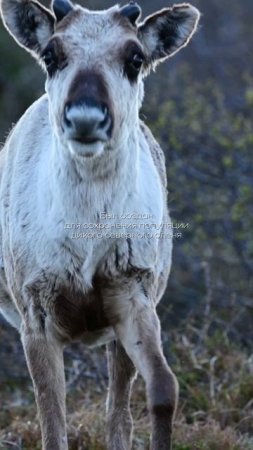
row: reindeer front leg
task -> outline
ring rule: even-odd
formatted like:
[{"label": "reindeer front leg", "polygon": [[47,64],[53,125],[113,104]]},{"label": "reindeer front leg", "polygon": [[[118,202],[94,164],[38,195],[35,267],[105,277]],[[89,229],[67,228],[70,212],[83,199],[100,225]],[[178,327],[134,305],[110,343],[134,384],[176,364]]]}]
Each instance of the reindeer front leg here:
[{"label": "reindeer front leg", "polygon": [[115,332],[135,366],[145,380],[147,398],[151,421],[152,433],[150,450],[171,450],[171,441],[172,423],[177,404],[178,392],[178,386],[176,378],[167,364],[162,349],[160,335],[160,324],[154,307],[151,300],[147,298],[144,294],[140,293],[129,301],[127,308],[125,303],[120,309],[122,312],[119,323],[115,328]]},{"label": "reindeer front leg", "polygon": [[115,341],[108,344],[107,350],[109,381],[109,388],[107,402],[107,447],[111,450],[131,450],[132,434],[132,419],[130,409],[130,398],[132,385],[136,374],[136,369],[119,341]]},{"label": "reindeer front leg", "polygon": [[41,429],[42,434],[43,450],[68,450],[65,415],[65,385],[63,355],[63,349],[61,344],[54,338],[46,333],[45,329],[44,318],[39,317],[39,314],[35,314],[32,321],[28,321],[22,326],[21,337],[28,366],[33,382],[36,401],[38,409]]}]

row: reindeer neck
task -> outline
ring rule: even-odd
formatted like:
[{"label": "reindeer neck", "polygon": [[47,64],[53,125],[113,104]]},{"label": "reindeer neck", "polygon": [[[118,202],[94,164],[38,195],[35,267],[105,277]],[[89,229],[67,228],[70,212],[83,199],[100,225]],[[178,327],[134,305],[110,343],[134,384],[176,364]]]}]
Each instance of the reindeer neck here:
[{"label": "reindeer neck", "polygon": [[109,149],[102,155],[95,158],[83,158],[74,159],[70,153],[63,149],[56,142],[49,167],[53,166],[51,184],[52,194],[67,211],[71,208],[74,220],[83,211],[92,218],[99,212],[112,211],[124,205],[125,201],[135,189],[138,177],[138,160],[139,156],[138,127],[125,143],[117,148]]}]

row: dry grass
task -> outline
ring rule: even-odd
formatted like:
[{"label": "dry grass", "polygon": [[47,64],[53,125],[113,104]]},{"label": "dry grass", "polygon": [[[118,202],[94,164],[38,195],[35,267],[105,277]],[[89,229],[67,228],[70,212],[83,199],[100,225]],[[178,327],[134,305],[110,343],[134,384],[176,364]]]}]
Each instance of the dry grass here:
[{"label": "dry grass", "polygon": [[[211,337],[205,336],[199,348],[195,341],[194,332],[188,328],[188,334],[180,337],[174,337],[174,353],[177,357],[174,367],[180,381],[181,389],[180,405],[174,431],[174,450],[253,450],[252,426],[253,387],[252,382],[252,359],[238,349],[231,347],[224,337],[219,336],[219,346],[215,335]],[[105,410],[106,382],[99,382],[95,379],[81,377],[77,385],[71,384],[68,395],[68,431],[70,450],[105,450]],[[40,435],[35,406],[31,396],[31,386],[28,384],[28,391],[22,394],[23,398],[28,398],[28,405],[11,404],[8,396],[4,397],[0,418],[1,423],[0,446],[1,450],[40,450]],[[135,430],[133,446],[134,450],[147,450],[149,441],[149,427],[143,383],[139,377],[134,388],[132,403],[132,410],[134,418]],[[213,356],[214,347],[217,351]]]},{"label": "dry grass", "polygon": [[[231,342],[229,338],[229,326],[219,325],[212,308],[211,295],[206,296],[206,306],[201,323],[193,317],[171,334],[163,336],[165,354],[178,378],[180,386],[180,401],[174,429],[174,450],[253,450],[253,357],[246,348]],[[73,346],[67,351],[66,355],[68,430],[69,446],[70,450],[105,450],[105,403],[107,384],[106,362],[104,349],[90,351],[80,344]],[[31,383],[23,374],[22,381],[14,383],[11,379],[0,388],[1,401],[0,420],[0,450],[41,450],[39,428]],[[134,386],[131,406],[135,427],[133,450],[147,450],[149,445],[149,422],[143,381],[139,376]]]},{"label": "dry grass", "polygon": [[[226,427],[223,431],[217,422],[210,420],[206,423],[197,422],[191,425],[186,423],[184,418],[180,417],[175,423],[174,438],[174,450],[252,450],[253,446],[253,439],[249,437],[241,435],[234,431],[231,427]],[[105,445],[105,434],[104,403],[100,400],[91,405],[87,408],[83,407],[68,416],[68,428],[69,444],[70,450],[106,450]],[[40,436],[38,423],[37,419],[33,418],[36,410],[32,406],[28,414],[20,414],[17,412],[12,421],[11,425],[1,432],[0,437],[0,448],[4,450],[40,450]],[[135,405],[135,407],[138,411],[139,417],[135,422],[135,434],[133,450],[148,450],[148,419],[146,415],[144,403],[143,404],[143,412],[140,408],[141,404]]]}]

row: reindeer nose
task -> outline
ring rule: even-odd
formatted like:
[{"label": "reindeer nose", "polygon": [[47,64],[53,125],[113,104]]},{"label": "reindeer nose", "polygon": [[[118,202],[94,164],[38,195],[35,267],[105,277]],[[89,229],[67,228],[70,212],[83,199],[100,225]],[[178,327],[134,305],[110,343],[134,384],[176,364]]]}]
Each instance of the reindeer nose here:
[{"label": "reindeer nose", "polygon": [[112,119],[108,108],[105,104],[97,102],[98,101],[89,98],[85,98],[77,102],[67,102],[64,109],[64,127],[67,132],[70,139],[85,143],[83,144],[93,143],[97,141],[106,141],[111,137],[112,129]]}]

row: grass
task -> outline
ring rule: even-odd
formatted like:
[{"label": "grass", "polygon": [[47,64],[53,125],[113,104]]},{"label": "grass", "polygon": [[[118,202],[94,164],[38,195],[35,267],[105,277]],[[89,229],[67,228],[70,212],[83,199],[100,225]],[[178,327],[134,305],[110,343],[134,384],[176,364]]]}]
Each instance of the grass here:
[{"label": "grass", "polygon": [[[164,352],[179,381],[180,389],[179,405],[174,427],[173,450],[253,450],[253,355],[247,346],[240,343],[240,339],[231,340],[231,328],[238,311],[231,312],[222,320],[212,301],[212,293],[207,282],[203,311],[193,315],[188,315],[187,320],[169,333],[163,333]],[[67,395],[67,414],[69,450],[107,450],[105,446],[105,403],[107,387],[107,376],[105,352],[103,348],[91,351],[81,344],[74,344],[67,349],[65,356]],[[20,359],[21,348],[17,346],[16,335],[10,340],[10,330],[1,326],[0,333],[2,345],[8,340],[8,346],[0,358],[9,363],[5,366],[12,371],[0,387],[1,408],[0,413],[0,450],[41,450],[40,432],[37,418],[32,386],[21,355]],[[138,376],[134,386],[131,405],[135,428],[134,433],[133,450],[149,450],[149,421],[143,380]]]},{"label": "grass", "polygon": [[[176,357],[173,368],[178,377],[181,389],[179,407],[174,429],[174,450],[252,450],[253,446],[252,420],[253,416],[253,361],[249,354],[238,347],[231,345],[224,334],[218,333],[202,335],[200,329],[196,329],[189,323],[184,335],[178,333],[173,336],[173,353]],[[106,380],[100,381],[84,374],[76,384],[70,384],[68,395],[68,433],[70,450],[105,450],[105,410]],[[2,397],[2,406],[0,416],[0,450],[40,450],[40,432],[34,402],[31,396],[32,389],[28,381],[26,388],[22,385],[21,396],[18,388],[11,387],[12,396],[8,393]],[[139,376],[135,384],[132,400],[132,410],[135,428],[133,450],[147,450],[149,442],[149,424],[143,383]],[[14,401],[18,391],[21,399],[19,403]],[[27,404],[23,404],[22,398],[26,400]],[[201,334],[201,341],[197,340]]]}]

